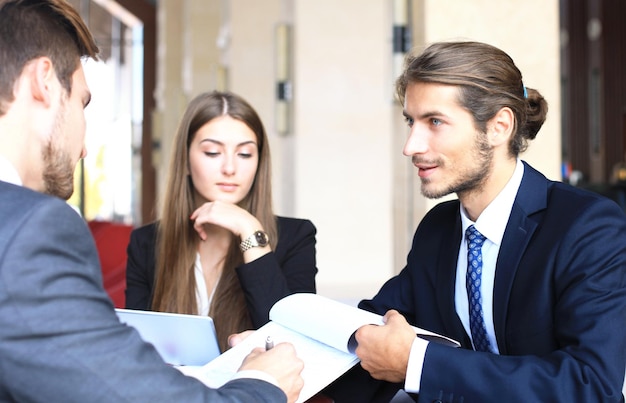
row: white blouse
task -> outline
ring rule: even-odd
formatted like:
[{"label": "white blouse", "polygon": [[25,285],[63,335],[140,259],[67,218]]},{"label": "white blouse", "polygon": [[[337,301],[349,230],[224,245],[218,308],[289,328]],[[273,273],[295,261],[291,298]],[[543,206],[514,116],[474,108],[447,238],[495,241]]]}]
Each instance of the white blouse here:
[{"label": "white blouse", "polygon": [[208,316],[211,304],[219,279],[216,282],[210,295],[208,294],[205,280],[204,280],[201,262],[199,253],[197,253],[194,267],[194,271],[196,286],[196,298],[198,306],[198,311],[199,315],[204,316]]}]

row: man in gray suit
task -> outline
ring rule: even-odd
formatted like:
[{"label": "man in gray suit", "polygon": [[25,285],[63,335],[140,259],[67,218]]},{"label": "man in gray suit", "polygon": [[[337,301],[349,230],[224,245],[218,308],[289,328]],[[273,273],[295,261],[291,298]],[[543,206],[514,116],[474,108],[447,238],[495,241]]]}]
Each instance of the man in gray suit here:
[{"label": "man in gray suit", "polygon": [[84,146],[85,120],[83,110],[91,100],[80,59],[86,57],[97,58],[98,50],[90,33],[74,9],[63,0],[0,0],[0,401],[38,402],[104,402],[173,401],[196,402],[280,402],[296,400],[304,382],[300,375],[304,364],[296,356],[292,345],[284,343],[267,352],[260,348],[254,350],[244,361],[234,379],[218,389],[211,389],[164,363],[153,347],[143,342],[136,331],[120,323],[103,288],[97,252],[84,220],[64,202],[73,192],[73,172],[78,159],[87,155]]}]

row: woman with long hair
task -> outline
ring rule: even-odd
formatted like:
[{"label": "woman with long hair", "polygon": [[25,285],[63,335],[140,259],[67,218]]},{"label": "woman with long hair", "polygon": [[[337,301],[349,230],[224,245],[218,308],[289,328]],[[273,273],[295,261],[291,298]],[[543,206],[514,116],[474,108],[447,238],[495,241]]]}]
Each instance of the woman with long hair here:
[{"label": "woman with long hair", "polygon": [[232,93],[215,91],[201,94],[190,102],[180,122],[174,141],[168,178],[160,220],[133,230],[128,248],[126,302],[126,308],[189,314],[209,315],[214,319],[222,352],[227,348],[227,339],[230,334],[260,327],[268,321],[270,307],[282,297],[298,292],[315,292],[316,258],[314,225],[308,220],[275,216],[272,209],[270,156],[267,135],[258,114],[243,98]]}]

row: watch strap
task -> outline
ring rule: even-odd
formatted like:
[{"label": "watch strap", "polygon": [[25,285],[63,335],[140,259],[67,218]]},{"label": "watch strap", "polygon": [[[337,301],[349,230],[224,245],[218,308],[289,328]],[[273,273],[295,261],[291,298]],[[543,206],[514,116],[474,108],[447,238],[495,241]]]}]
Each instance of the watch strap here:
[{"label": "watch strap", "polygon": [[[254,247],[260,246],[263,247],[268,244],[268,238],[266,233],[262,231],[256,231],[240,243],[240,248],[242,252],[244,252]],[[260,243],[259,238],[264,239],[264,242]]]}]

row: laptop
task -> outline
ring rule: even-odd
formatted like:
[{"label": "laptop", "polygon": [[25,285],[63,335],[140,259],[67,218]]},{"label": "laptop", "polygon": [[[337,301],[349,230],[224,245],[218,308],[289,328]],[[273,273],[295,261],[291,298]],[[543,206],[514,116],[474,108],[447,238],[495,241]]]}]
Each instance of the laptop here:
[{"label": "laptop", "polygon": [[135,310],[116,308],[116,312],[121,322],[133,327],[138,331],[143,340],[153,345],[165,362],[172,365],[183,366],[201,366],[212,360],[220,354],[214,323],[211,317],[204,316],[180,314]]}]

